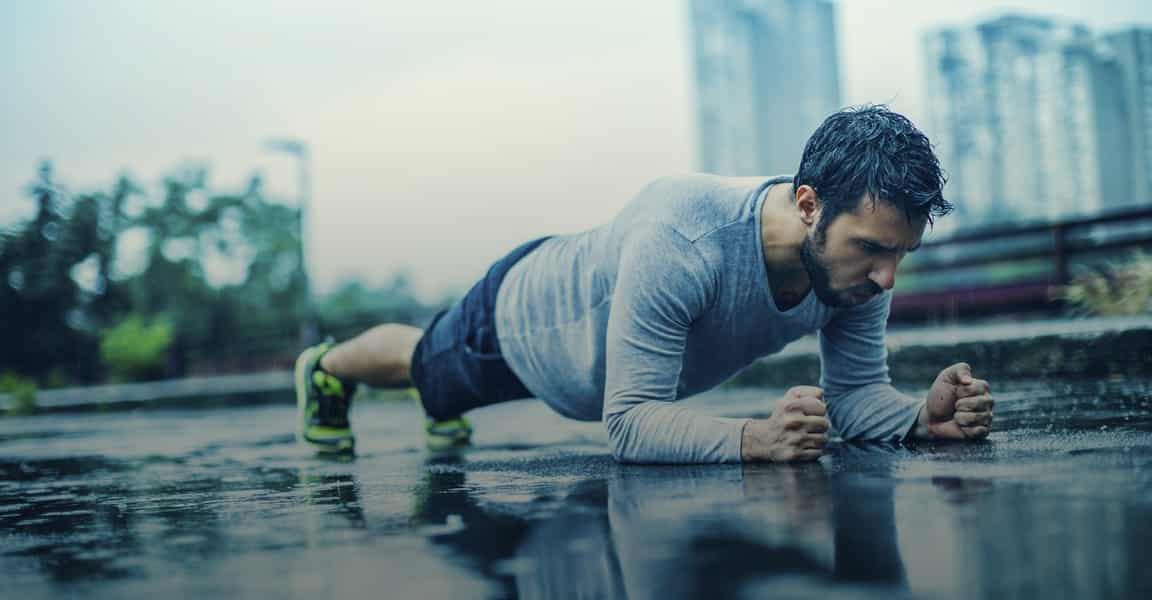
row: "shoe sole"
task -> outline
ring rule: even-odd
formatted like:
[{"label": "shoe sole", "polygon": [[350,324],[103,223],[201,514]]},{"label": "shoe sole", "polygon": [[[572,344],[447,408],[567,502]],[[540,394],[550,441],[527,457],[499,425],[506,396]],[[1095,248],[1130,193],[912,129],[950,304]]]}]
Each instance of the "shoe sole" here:
[{"label": "shoe sole", "polygon": [[456,448],[466,447],[471,445],[471,435],[459,436],[450,436],[426,434],[425,444],[428,449],[434,451]]},{"label": "shoe sole", "polygon": [[298,358],[294,367],[294,377],[297,399],[297,441],[316,451],[325,454],[340,454],[354,451],[354,438],[337,439],[332,442],[323,442],[311,439],[306,436],[306,425],[304,421],[308,399],[306,390],[308,384],[306,376],[311,359],[316,351],[316,346],[305,350]]},{"label": "shoe sole", "polygon": [[299,355],[294,367],[294,375],[295,389],[297,397],[297,439],[302,442],[306,442],[304,421],[307,403],[306,382],[305,374],[307,370],[307,366],[314,352],[314,348],[308,348]]}]

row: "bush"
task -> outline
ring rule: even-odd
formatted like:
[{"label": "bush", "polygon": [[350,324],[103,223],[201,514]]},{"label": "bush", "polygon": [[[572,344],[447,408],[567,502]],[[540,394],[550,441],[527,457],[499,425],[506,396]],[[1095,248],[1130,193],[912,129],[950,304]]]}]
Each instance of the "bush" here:
[{"label": "bush", "polygon": [[1130,315],[1152,313],[1152,256],[1144,252],[1137,252],[1128,261],[1096,267],[1074,277],[1071,284],[1062,288],[1060,295],[1077,313],[1107,316]]},{"label": "bush", "polygon": [[108,371],[111,379],[115,381],[131,381],[161,378],[164,374],[168,356],[168,350],[172,341],[172,326],[163,320],[147,323],[139,316],[134,315],[127,318],[114,327],[105,332],[100,344],[101,359]]},{"label": "bush", "polygon": [[7,412],[14,414],[30,414],[36,411],[36,399],[37,385],[30,379],[21,376],[13,372],[8,371],[0,375],[0,394],[9,394],[10,400]]}]

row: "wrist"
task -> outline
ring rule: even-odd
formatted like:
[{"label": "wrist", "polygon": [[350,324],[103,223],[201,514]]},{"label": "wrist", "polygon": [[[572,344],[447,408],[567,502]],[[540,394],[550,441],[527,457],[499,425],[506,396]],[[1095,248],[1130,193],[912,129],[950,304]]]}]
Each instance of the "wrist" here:
[{"label": "wrist", "polygon": [[913,439],[924,440],[933,438],[929,425],[926,403],[920,406],[916,419],[912,427],[907,434],[906,439]]},{"label": "wrist", "polygon": [[741,430],[741,446],[740,450],[741,462],[753,462],[756,460],[755,453],[755,442],[754,423],[757,419],[746,419]]},{"label": "wrist", "polygon": [[771,449],[765,440],[772,438],[768,419],[747,419],[742,430],[741,461],[746,463],[751,462],[759,462],[770,460]]}]

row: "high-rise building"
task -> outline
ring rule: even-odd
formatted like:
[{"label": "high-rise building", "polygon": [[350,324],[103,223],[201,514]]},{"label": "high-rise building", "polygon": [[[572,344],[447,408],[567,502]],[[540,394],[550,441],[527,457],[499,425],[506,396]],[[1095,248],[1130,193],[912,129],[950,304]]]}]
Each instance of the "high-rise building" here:
[{"label": "high-rise building", "polygon": [[693,0],[691,4],[697,98],[699,165],[703,171],[729,175],[749,175],[795,171],[806,139],[827,115],[839,109],[840,92],[834,4],[827,0]]},{"label": "high-rise building", "polygon": [[955,205],[955,217],[941,223],[974,222],[985,221],[992,208],[992,199],[988,191],[994,184],[994,156],[999,149],[993,138],[992,119],[988,117],[984,89],[986,68],[981,35],[974,29],[949,28],[925,36],[927,131],[949,177],[946,192]]},{"label": "high-rise building", "polygon": [[960,224],[968,225],[1027,220],[1048,220],[1095,213],[1112,206],[1125,189],[1130,176],[1129,164],[1116,158],[1125,155],[1130,145],[1126,122],[1131,122],[1121,90],[1121,62],[1085,27],[1042,18],[1009,15],[967,27],[946,28],[927,33],[924,38],[929,133],[951,178],[947,193],[957,203]]},{"label": "high-rise building", "polygon": [[[1110,33],[1104,36],[1108,51],[1115,62],[1117,71],[1114,76],[1120,78],[1123,91],[1121,98],[1128,121],[1121,130],[1129,145],[1128,157],[1128,170],[1131,177],[1126,186],[1126,191],[1113,201],[1126,204],[1141,203],[1152,203],[1152,27],[1136,27]],[[1118,162],[1124,160],[1123,156],[1109,157]]]}]

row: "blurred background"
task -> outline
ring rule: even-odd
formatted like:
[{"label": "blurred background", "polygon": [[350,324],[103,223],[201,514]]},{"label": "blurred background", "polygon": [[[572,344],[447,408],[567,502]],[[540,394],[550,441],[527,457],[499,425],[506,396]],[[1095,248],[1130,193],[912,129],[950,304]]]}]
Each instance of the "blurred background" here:
[{"label": "blurred background", "polygon": [[382,320],[422,324],[472,283],[494,259],[530,236],[578,231],[607,222],[644,183],[658,176],[693,171],[752,176],[793,172],[806,138],[826,115],[848,104],[885,103],[908,116],[930,136],[950,177],[946,194],[959,209],[939,222],[898,279],[892,326],[1149,314],[1152,290],[1152,4],[1145,1],[1015,1],[722,0],[550,3],[513,0],[478,2],[89,2],[0,0],[0,334],[0,391],[283,369],[303,344],[328,335],[341,339]]}]

